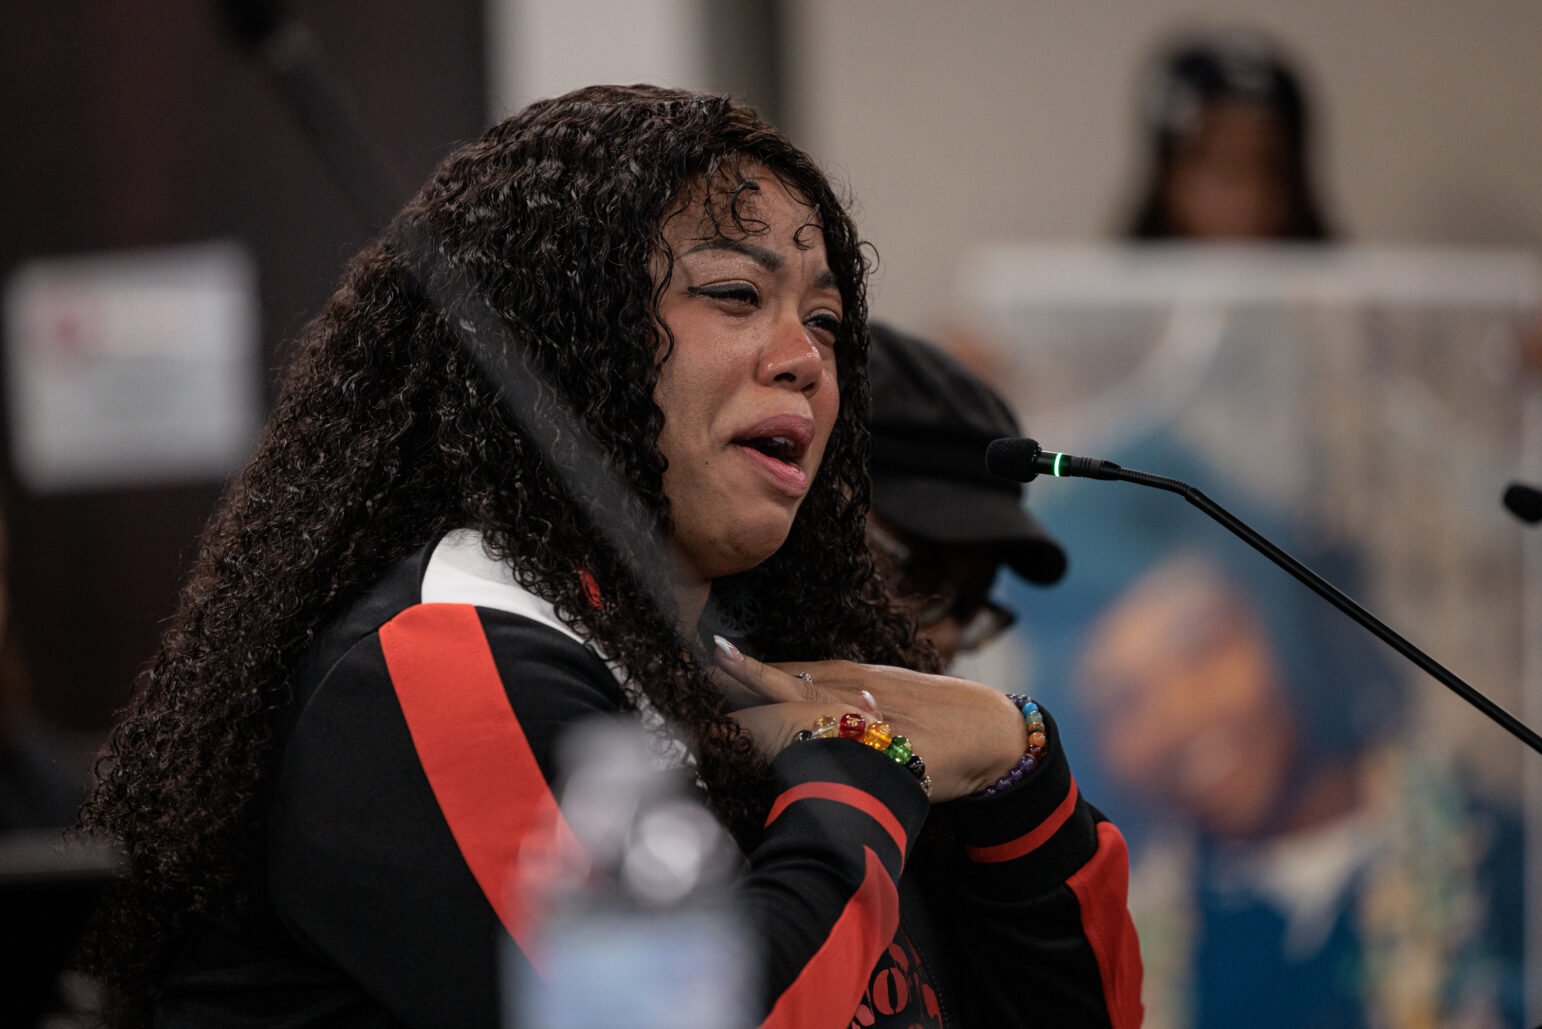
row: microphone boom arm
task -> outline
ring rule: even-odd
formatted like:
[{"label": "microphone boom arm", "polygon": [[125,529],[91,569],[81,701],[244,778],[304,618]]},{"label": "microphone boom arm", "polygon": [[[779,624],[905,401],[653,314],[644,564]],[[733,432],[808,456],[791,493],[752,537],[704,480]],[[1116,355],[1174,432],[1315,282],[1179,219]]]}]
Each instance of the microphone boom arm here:
[{"label": "microphone boom arm", "polygon": [[1027,482],[1043,472],[1060,477],[1080,477],[1124,481],[1177,494],[1276,564],[1532,749],[1542,754],[1542,736],[1376,617],[1372,613],[1192,485],[1168,477],[1126,468],[1113,462],[1058,453],[1046,454],[1030,440],[999,440],[991,444],[986,463],[994,473]]}]

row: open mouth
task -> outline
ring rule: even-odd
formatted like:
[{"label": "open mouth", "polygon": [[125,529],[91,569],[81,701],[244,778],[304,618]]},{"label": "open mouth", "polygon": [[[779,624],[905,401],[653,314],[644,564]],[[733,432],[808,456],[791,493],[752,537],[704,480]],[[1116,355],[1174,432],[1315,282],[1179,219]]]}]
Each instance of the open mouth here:
[{"label": "open mouth", "polygon": [[751,449],[775,460],[794,465],[798,464],[807,450],[807,446],[799,441],[785,436],[760,436],[734,440],[735,445]]},{"label": "open mouth", "polygon": [[808,490],[810,475],[802,466],[808,455],[814,439],[814,426],[812,420],[800,415],[784,414],[766,418],[742,430],[731,441],[755,465],[768,475],[778,490],[792,497],[800,497]]}]

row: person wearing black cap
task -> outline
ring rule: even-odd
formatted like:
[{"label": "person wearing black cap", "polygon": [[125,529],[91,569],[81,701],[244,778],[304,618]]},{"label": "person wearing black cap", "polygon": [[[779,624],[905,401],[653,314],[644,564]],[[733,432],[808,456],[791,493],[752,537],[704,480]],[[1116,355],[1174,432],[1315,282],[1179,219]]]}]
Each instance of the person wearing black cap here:
[{"label": "person wearing black cap", "polygon": [[914,605],[920,629],[948,664],[960,653],[976,649],[1011,625],[1015,616],[988,597],[998,569],[1004,565],[1033,584],[1050,585],[1062,578],[1068,564],[1064,550],[1023,506],[1026,487],[993,475],[985,468],[984,453],[991,440],[1020,435],[1018,424],[1002,399],[958,361],[932,345],[887,326],[872,324],[869,366],[872,402],[872,502],[869,520],[869,543],[892,572],[895,590]]}]

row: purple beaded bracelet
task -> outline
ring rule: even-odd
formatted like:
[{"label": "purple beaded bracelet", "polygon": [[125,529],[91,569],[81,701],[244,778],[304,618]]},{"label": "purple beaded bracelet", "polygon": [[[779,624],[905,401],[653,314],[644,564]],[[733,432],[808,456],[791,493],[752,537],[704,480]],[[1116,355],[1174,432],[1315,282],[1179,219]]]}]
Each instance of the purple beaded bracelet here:
[{"label": "purple beaded bracelet", "polygon": [[1013,694],[1007,696],[1023,715],[1028,732],[1028,744],[1026,752],[1018,762],[992,785],[979,792],[976,796],[991,796],[1020,782],[1036,768],[1042,759],[1047,743],[1043,714],[1037,704],[1028,696]]}]

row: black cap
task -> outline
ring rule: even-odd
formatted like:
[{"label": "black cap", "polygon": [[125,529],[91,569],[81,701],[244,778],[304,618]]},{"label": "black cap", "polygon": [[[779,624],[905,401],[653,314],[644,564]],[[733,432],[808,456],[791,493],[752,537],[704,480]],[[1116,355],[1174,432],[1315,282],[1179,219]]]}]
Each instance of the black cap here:
[{"label": "black cap", "polygon": [[872,507],[882,520],[921,539],[941,544],[986,545],[999,552],[1001,561],[1029,581],[1047,585],[1060,580],[1068,563],[1063,549],[1023,507],[1025,487],[990,474],[985,465],[985,452],[991,440],[1022,435],[1004,401],[958,361],[928,343],[879,324],[872,324],[869,369],[872,400]]}]

